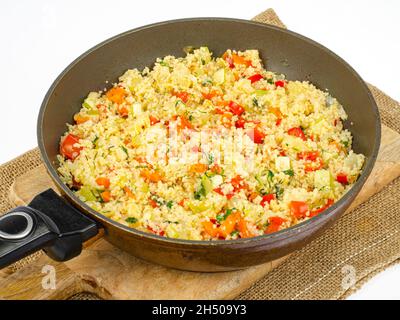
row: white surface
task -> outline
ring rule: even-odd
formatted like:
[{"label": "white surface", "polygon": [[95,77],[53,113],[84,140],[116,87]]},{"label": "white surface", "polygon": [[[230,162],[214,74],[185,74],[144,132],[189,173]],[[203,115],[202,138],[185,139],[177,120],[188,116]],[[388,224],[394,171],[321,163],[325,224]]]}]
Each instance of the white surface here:
[{"label": "white surface", "polygon": [[[36,145],[36,117],[42,99],[55,77],[76,57],[99,42],[118,33],[149,23],[171,19],[200,16],[217,16],[249,19],[269,7],[273,7],[286,25],[293,30],[309,37],[323,44],[341,56],[357,70],[366,81],[373,83],[395,99],[400,100],[400,83],[397,78],[400,73],[400,42],[398,36],[400,29],[400,0],[368,1],[283,1],[237,0],[233,1],[221,0],[186,1],[180,0],[157,1],[153,0],[135,1],[102,0],[92,1],[25,1],[1,0],[0,5],[0,29],[1,35],[0,66],[1,74],[0,83],[2,102],[0,109],[2,113],[0,129],[0,163],[8,161]],[[376,277],[351,298],[400,298],[400,291],[397,286],[400,281],[400,267],[396,266]]]}]

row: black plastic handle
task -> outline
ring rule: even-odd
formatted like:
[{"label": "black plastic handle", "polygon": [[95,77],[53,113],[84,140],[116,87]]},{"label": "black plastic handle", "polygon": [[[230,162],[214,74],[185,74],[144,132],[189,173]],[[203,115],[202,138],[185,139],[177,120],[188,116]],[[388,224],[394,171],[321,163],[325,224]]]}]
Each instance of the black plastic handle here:
[{"label": "black plastic handle", "polygon": [[95,221],[84,215],[58,195],[51,188],[35,197],[27,207],[18,207],[0,217],[0,268],[3,268],[36,251],[43,249],[49,257],[57,261],[66,261],[80,254],[82,249],[82,243],[94,236],[98,233],[98,227]]}]

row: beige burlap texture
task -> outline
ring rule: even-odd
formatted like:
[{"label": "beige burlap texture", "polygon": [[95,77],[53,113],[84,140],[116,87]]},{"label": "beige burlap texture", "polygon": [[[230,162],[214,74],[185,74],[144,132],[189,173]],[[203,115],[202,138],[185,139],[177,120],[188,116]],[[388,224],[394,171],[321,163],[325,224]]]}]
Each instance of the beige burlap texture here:
[{"label": "beige burlap texture", "polygon": [[[238,299],[342,299],[358,289],[364,283],[376,274],[391,265],[398,262],[400,258],[400,208],[396,205],[400,197],[400,178],[394,181],[359,207],[344,216],[322,236],[300,250],[291,255],[285,262],[240,295]],[[37,149],[34,149],[0,167],[0,212],[8,211],[14,205],[8,201],[9,189],[15,178],[36,167],[42,163]],[[371,90],[378,104],[383,123],[400,133],[400,105],[375,87],[370,85]],[[269,9],[255,17],[253,20],[285,27],[273,10]],[[6,271],[0,271],[0,277],[21,267],[34,260],[40,252],[19,262]],[[70,298],[75,299],[97,299],[93,294],[82,293]]]}]

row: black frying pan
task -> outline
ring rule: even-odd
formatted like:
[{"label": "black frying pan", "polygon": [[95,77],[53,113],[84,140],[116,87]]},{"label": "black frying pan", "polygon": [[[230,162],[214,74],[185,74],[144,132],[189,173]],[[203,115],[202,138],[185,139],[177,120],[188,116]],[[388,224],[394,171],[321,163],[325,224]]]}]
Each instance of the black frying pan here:
[{"label": "black frying pan", "polygon": [[[49,190],[39,195],[26,207],[20,207],[0,218],[0,267],[4,267],[34,251],[42,249],[55,260],[63,261],[80,254],[83,242],[97,234],[99,228],[104,228],[105,238],[117,247],[146,260],[179,269],[201,271],[222,271],[242,268],[272,260],[287,254],[305,245],[338,219],[357,195],[371,171],[376,159],[380,143],[380,119],[377,107],[369,90],[358,74],[344,61],[332,52],[319,44],[298,34],[273,26],[243,20],[215,18],[198,18],[163,22],[135,29],[109,39],[86,52],[66,68],[55,81],[47,93],[40,109],[37,129],[39,146],[44,163],[63,197],[57,196],[54,191]],[[183,56],[182,48],[189,46],[198,47],[206,44],[216,56],[220,55],[228,48],[239,50],[259,49],[267,69],[286,74],[288,79],[308,80],[321,89],[327,88],[345,106],[349,119],[345,124],[351,131],[354,137],[353,150],[367,156],[361,176],[349,192],[343,198],[321,214],[309,220],[279,232],[254,238],[225,241],[194,241],[165,238],[126,227],[99,214],[78,199],[61,181],[56,172],[59,141],[66,128],[65,124],[72,122],[73,114],[80,109],[81,103],[89,91],[103,90],[106,80],[113,82],[129,68],[140,68],[152,65],[156,58],[168,55]]]}]

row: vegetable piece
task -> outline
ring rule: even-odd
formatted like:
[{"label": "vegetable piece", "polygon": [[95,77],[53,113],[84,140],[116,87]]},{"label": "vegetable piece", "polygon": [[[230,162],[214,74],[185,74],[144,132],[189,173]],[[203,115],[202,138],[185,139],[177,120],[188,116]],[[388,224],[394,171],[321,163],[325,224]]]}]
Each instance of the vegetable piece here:
[{"label": "vegetable piece", "polygon": [[238,128],[242,128],[243,130],[246,122],[243,118],[239,118],[235,123],[235,127]]},{"label": "vegetable piece", "polygon": [[181,100],[185,103],[187,103],[189,96],[189,94],[187,92],[184,91],[180,92],[174,92],[171,94],[175,96]]},{"label": "vegetable piece", "polygon": [[135,199],[136,198],[132,191],[131,191],[129,187],[125,186],[123,189],[128,197],[132,199]]},{"label": "vegetable piece", "polygon": [[79,138],[73,134],[69,134],[61,141],[60,146],[60,153],[65,157],[71,160],[74,160],[79,156],[80,152],[83,148],[84,147],[77,147],[74,145],[79,143]]},{"label": "vegetable piece", "polygon": [[86,122],[91,119],[89,118],[91,117],[88,117],[84,116],[79,113],[78,113],[76,114],[75,114],[73,118],[74,118],[74,120],[78,125]]},{"label": "vegetable piece", "polygon": [[201,163],[197,163],[192,165],[189,167],[189,172],[196,173],[203,173],[207,171],[208,169],[208,165],[206,164]]},{"label": "vegetable piece", "polygon": [[309,172],[319,170],[323,168],[324,164],[323,160],[321,158],[317,158],[317,160],[313,162],[307,162],[305,165],[305,172]]},{"label": "vegetable piece", "polygon": [[283,172],[287,175],[293,177],[294,176],[294,172],[293,169],[289,169],[284,171]]},{"label": "vegetable piece", "polygon": [[267,90],[259,89],[257,90],[255,90],[255,94],[258,96],[264,95],[268,93],[268,92]]},{"label": "vegetable piece", "polygon": [[222,57],[227,63],[229,67],[229,68],[233,69],[234,67],[233,59],[232,58],[227,52],[225,52]]},{"label": "vegetable piece", "polygon": [[229,235],[230,235],[232,231],[234,231],[236,224],[237,222],[238,224],[241,215],[240,212],[236,211],[232,213],[222,222],[220,227],[219,228],[219,233],[221,237],[225,238]]},{"label": "vegetable piece", "polygon": [[210,221],[204,221],[202,224],[205,232],[213,238],[214,238],[218,237],[219,233],[219,230],[217,226]]},{"label": "vegetable piece", "polygon": [[155,183],[162,180],[163,178],[161,174],[159,172],[155,171],[151,171],[148,169],[144,169],[140,171],[140,176],[149,181]]},{"label": "vegetable piece", "polygon": [[347,175],[343,173],[338,173],[340,174],[337,174],[336,180],[340,183],[345,185],[349,183]]},{"label": "vegetable piece", "polygon": [[236,54],[232,54],[232,60],[235,65],[238,64],[244,65],[248,67],[251,66],[251,61],[249,60],[247,60],[243,57]]},{"label": "vegetable piece", "polygon": [[110,180],[106,177],[100,177],[96,179],[96,183],[101,186],[104,186],[106,189],[110,187]]},{"label": "vegetable piece", "polygon": [[245,109],[240,105],[232,101],[230,101],[229,104],[229,110],[234,114],[238,116],[242,115],[245,111]]},{"label": "vegetable piece", "polygon": [[208,209],[209,208],[205,202],[203,201],[190,201],[188,204],[188,206],[193,213],[199,213],[204,211]]},{"label": "vegetable piece", "polygon": [[152,227],[148,226],[147,225],[147,230],[151,231],[150,232],[160,236],[164,236],[165,235],[165,231],[161,229],[159,230],[154,230]]},{"label": "vegetable piece", "polygon": [[266,134],[261,131],[258,127],[257,125],[255,128],[248,131],[246,133],[253,141],[253,142],[257,144],[262,144],[264,141],[264,137],[265,139]]},{"label": "vegetable piece", "polygon": [[253,237],[253,235],[249,230],[247,226],[247,222],[243,219],[240,219],[240,220],[237,225],[237,228],[239,232],[241,238],[248,238]]},{"label": "vegetable piece", "polygon": [[100,194],[100,195],[103,201],[105,202],[109,202],[111,199],[111,195],[110,191],[105,191],[101,193]]},{"label": "vegetable piece", "polygon": [[264,78],[263,77],[261,74],[255,74],[251,76],[247,79],[251,81],[251,83],[254,83]]},{"label": "vegetable piece", "polygon": [[177,118],[179,118],[179,122],[177,126],[177,128],[178,132],[179,132],[184,129],[193,129],[192,123],[183,115],[182,115]]},{"label": "vegetable piece", "polygon": [[210,169],[213,173],[217,174],[221,174],[223,173],[223,169],[217,164],[213,164],[215,165],[212,165]]},{"label": "vegetable piece", "polygon": [[310,213],[310,217],[313,217],[319,214],[324,211],[332,205],[333,205],[334,201],[333,199],[328,199],[326,204],[321,207],[318,209],[312,210]]},{"label": "vegetable piece", "polygon": [[125,106],[121,106],[119,107],[118,108],[118,112],[121,117],[127,117],[129,115],[129,111],[127,107]]},{"label": "vegetable piece", "polygon": [[77,193],[84,198],[85,198],[86,201],[97,201],[97,199],[95,195],[92,191],[92,189],[88,186],[82,186]]},{"label": "vegetable piece", "polygon": [[261,201],[260,204],[263,208],[267,202],[269,204],[272,200],[276,199],[275,194],[267,194],[263,196]]},{"label": "vegetable piece", "polygon": [[275,82],[275,86],[278,87],[284,87],[286,83],[286,82],[282,80],[279,80]]},{"label": "vegetable piece", "polygon": [[289,129],[288,132],[289,135],[301,138],[302,140],[306,141],[307,139],[303,131],[300,127],[296,127]]},{"label": "vegetable piece", "polygon": [[223,94],[221,93],[220,92],[215,90],[211,90],[209,93],[203,92],[202,93],[203,98],[209,100],[210,100],[215,97],[217,96],[221,96]]},{"label": "vegetable piece", "polygon": [[204,190],[204,194],[205,196],[210,192],[213,190],[213,184],[211,180],[206,176],[208,175],[203,175],[201,179],[201,184]]},{"label": "vegetable piece", "polygon": [[108,99],[113,102],[119,104],[123,103],[127,94],[123,88],[121,87],[114,87],[107,91],[106,95],[107,99]]},{"label": "vegetable piece", "polygon": [[308,206],[305,202],[301,201],[291,201],[289,205],[290,211],[291,214],[298,219],[300,219],[305,218],[308,211],[309,211],[309,207]]},{"label": "vegetable piece", "polygon": [[150,124],[151,125],[155,125],[155,124],[160,122],[161,121],[157,118],[151,115],[149,116]]},{"label": "vegetable piece", "polygon": [[153,199],[149,198],[149,204],[154,208],[160,207],[159,206],[159,204]]},{"label": "vegetable piece", "polygon": [[317,151],[303,151],[305,152],[300,152],[297,154],[297,158],[300,159],[314,161],[319,157],[319,152]]},{"label": "vegetable piece", "polygon": [[215,72],[213,76],[213,80],[216,84],[220,85],[224,83],[225,81],[225,70],[222,68]]},{"label": "vegetable piece", "polygon": [[264,233],[267,234],[272,233],[278,231],[281,225],[287,220],[280,217],[275,216],[269,218],[269,224],[267,228]]},{"label": "vegetable piece", "polygon": [[224,127],[229,128],[232,126],[232,119],[233,115],[231,113],[227,112],[221,115],[221,121]]},{"label": "vegetable piece", "polygon": [[130,224],[134,224],[138,222],[138,219],[134,217],[129,217],[125,219],[126,222]]}]

